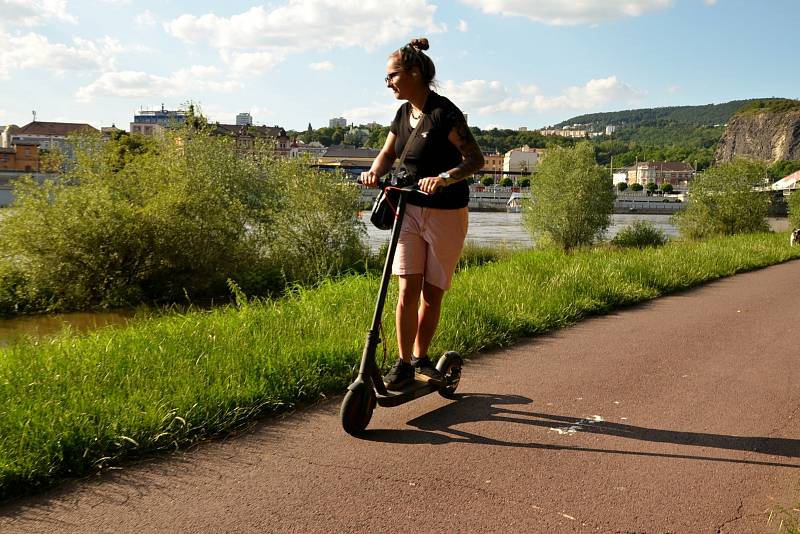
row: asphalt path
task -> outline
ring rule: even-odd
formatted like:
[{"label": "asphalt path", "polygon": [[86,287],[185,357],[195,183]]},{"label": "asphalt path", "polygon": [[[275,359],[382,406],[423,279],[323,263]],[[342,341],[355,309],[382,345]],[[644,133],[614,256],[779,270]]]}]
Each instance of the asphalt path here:
[{"label": "asphalt path", "polygon": [[467,361],[456,401],[434,394],[396,408],[377,409],[363,440],[343,433],[337,416],[341,396],[278,420],[262,422],[246,434],[87,479],[69,482],[46,494],[9,503],[0,508],[0,532],[300,532],[536,532],[737,533],[780,532],[780,516],[769,519],[771,511],[800,504],[800,354],[798,315],[800,309],[800,260],[729,278],[605,316]]}]

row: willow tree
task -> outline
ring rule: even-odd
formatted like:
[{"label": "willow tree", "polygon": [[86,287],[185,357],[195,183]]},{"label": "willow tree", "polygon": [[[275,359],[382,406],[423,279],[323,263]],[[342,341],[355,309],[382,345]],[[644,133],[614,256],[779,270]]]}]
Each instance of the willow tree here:
[{"label": "willow tree", "polygon": [[766,184],[766,169],[763,163],[738,157],[732,161],[715,166],[699,174],[689,187],[689,205],[674,216],[674,221],[683,236],[695,239],[718,235],[729,235],[754,232],[768,231],[769,194],[764,191]]},{"label": "willow tree", "polygon": [[523,222],[536,241],[546,238],[567,251],[579,246],[591,244],[603,234],[610,224],[614,198],[612,181],[607,171],[596,163],[592,146],[584,141],[573,147],[553,147],[548,149],[531,183],[531,199],[526,204],[523,211]]}]

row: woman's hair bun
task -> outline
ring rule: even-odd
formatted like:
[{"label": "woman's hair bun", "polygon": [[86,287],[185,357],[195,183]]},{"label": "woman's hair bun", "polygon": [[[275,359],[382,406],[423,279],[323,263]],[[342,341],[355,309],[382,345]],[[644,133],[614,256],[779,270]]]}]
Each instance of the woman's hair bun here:
[{"label": "woman's hair bun", "polygon": [[414,39],[410,42],[408,46],[410,46],[422,51],[429,50],[429,44],[428,39],[423,37],[424,38],[420,38]]}]

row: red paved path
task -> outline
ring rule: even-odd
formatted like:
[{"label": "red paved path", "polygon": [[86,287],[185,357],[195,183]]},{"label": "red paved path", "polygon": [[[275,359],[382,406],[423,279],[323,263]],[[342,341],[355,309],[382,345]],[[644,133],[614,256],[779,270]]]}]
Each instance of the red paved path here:
[{"label": "red paved path", "polygon": [[377,409],[365,439],[354,439],[341,432],[338,419],[339,398],[280,421],[261,424],[252,433],[88,481],[69,483],[50,494],[7,505],[0,510],[0,532],[545,532],[739,533],[778,532],[778,522],[767,523],[770,507],[800,502],[800,283],[800,262],[796,261],[728,279],[521,343],[512,348],[483,355],[467,364],[456,402],[432,395],[394,409]]}]

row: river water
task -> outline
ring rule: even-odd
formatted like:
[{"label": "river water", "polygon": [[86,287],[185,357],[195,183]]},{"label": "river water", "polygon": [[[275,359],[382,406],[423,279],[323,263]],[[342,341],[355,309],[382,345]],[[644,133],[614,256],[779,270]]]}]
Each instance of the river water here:
[{"label": "river water", "polygon": [[[523,226],[521,213],[481,211],[469,213],[469,228],[466,241],[473,244],[488,246],[506,246],[512,248],[530,248],[533,244],[530,236]],[[610,239],[623,228],[638,220],[649,222],[669,236],[674,237],[678,236],[678,231],[670,222],[671,215],[613,214],[612,223],[605,236]],[[389,239],[390,232],[378,230],[367,221],[368,243],[372,250],[376,250]]]},{"label": "river water", "polygon": [[[521,213],[498,212],[487,211],[471,212],[469,214],[469,228],[466,240],[471,244],[490,246],[498,246],[502,245],[512,248],[531,248],[533,244],[530,236],[523,226]],[[671,215],[663,214],[612,214],[612,223],[605,235],[605,239],[611,239],[622,229],[637,221],[646,221],[662,231],[669,237],[678,237],[679,233],[675,226],[670,223]],[[372,250],[377,250],[388,241],[391,232],[379,230],[370,224],[367,218],[366,223],[368,235],[367,242]],[[769,218],[769,223],[772,230],[778,232],[788,230],[788,220],[784,218]],[[365,211],[364,218],[369,215]]]}]

